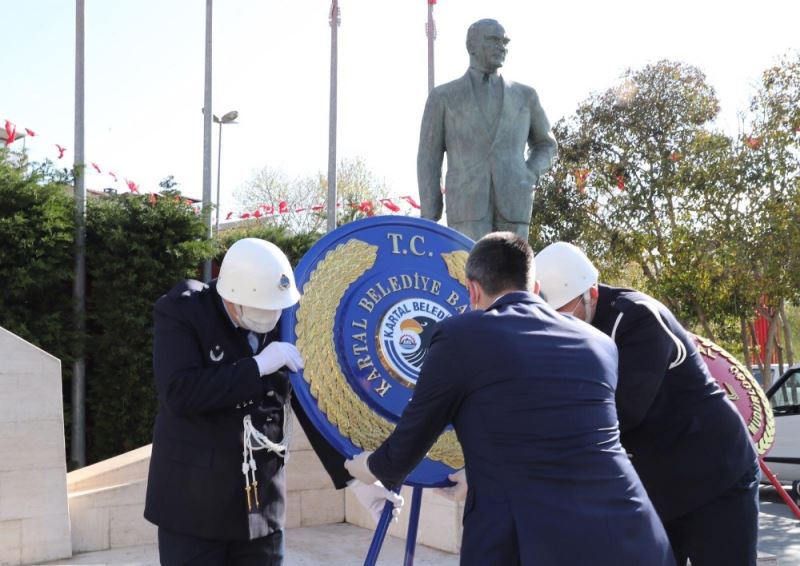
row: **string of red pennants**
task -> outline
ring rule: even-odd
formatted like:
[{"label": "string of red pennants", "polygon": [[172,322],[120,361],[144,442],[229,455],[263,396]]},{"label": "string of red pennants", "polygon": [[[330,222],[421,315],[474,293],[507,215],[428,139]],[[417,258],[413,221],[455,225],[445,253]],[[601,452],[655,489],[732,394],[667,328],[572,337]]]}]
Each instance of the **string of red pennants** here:
[{"label": "string of red pennants", "polygon": [[[322,212],[325,208],[325,204],[318,204],[308,207],[291,206],[287,201],[280,201],[277,205],[271,204],[261,204],[255,211],[235,212],[227,212],[224,220],[256,218],[292,213],[311,213]],[[35,131],[27,127],[23,128],[24,132],[21,136],[15,124],[6,118],[4,128],[4,139],[6,148],[23,137],[38,137]],[[577,168],[572,171],[575,180],[576,186],[581,193],[585,192],[587,181],[591,170],[587,168]],[[373,216],[376,212],[376,204],[369,200],[358,203],[349,203],[350,208],[356,208],[368,216]],[[401,212],[401,208],[390,198],[383,198],[378,200],[378,204],[393,213]],[[621,191],[626,189],[624,171],[617,167],[613,173],[617,188]],[[748,148],[755,150],[761,146],[761,138],[752,136],[746,136],[743,141]],[[139,194],[139,184],[123,176],[125,185],[132,194]],[[420,205],[410,196],[399,196],[403,201],[414,209],[420,209]],[[55,142],[54,146],[58,152],[57,159],[62,160],[69,149]],[[683,157],[679,151],[672,151],[668,157],[671,162],[679,162]],[[93,160],[88,163],[98,174],[103,174],[103,168]],[[108,170],[104,173],[109,176],[115,183],[119,182],[119,177],[114,171]],[[149,197],[150,202],[155,202],[156,195],[151,193]],[[186,203],[192,205],[193,201],[186,199]],[[794,131],[800,133],[800,125]],[[343,204],[339,203],[336,208],[341,208]],[[196,211],[200,209],[195,206]]]},{"label": "string of red pennants", "polygon": [[[326,207],[323,203],[310,206],[294,206],[285,201],[279,201],[277,205],[269,203],[260,204],[254,211],[236,212],[230,211],[226,213],[225,220],[259,218],[294,213],[316,213],[323,212]],[[382,207],[393,213],[401,213],[401,207],[391,198],[380,198],[376,203],[370,200],[343,204],[353,209],[357,209],[368,216],[374,216],[377,212],[377,208]],[[7,147],[25,137],[39,137],[33,129],[24,128],[24,135],[18,130],[16,125],[6,118],[3,138]],[[125,185],[131,194],[140,194],[139,185],[123,175]],[[411,196],[399,196],[398,198],[413,209],[420,209],[419,203]],[[69,149],[61,144],[54,143],[57,154],[56,159],[60,160],[64,158]],[[87,163],[100,175],[105,174],[103,169],[97,162],[91,161]],[[109,176],[115,183],[119,183],[119,177],[114,171],[106,170],[105,175]],[[200,210],[192,199],[183,199],[186,204],[192,206],[198,214]],[[156,202],[157,197],[156,193],[149,193],[148,201],[152,204]],[[337,203],[337,208],[342,208],[343,203]],[[175,197],[178,202],[182,197]]]},{"label": "string of red pennants", "polygon": [[[290,213],[300,213],[304,212],[311,213],[320,212],[324,211],[326,207],[322,204],[318,204],[308,207],[292,207],[285,201],[280,201],[277,206],[270,204],[260,204],[255,211],[240,213],[228,212],[224,220],[231,220],[235,218],[243,219],[264,217]],[[376,206],[374,202],[370,200],[365,200],[358,203],[352,202],[345,205],[353,209],[357,209],[368,216],[372,216],[376,214]],[[390,198],[380,198],[377,202],[390,211],[396,213],[401,211],[401,207]],[[419,204],[412,196],[400,196],[398,198],[404,201],[414,209],[421,209]],[[337,202],[337,208],[341,208],[343,204]]]},{"label": "string of red pennants", "polygon": [[[577,168],[572,170],[572,174],[575,180],[575,184],[580,193],[585,192],[589,175],[592,171],[587,168]],[[612,173],[615,180],[617,188],[621,191],[625,191],[625,176],[624,172],[619,166],[615,166]],[[743,140],[744,145],[753,150],[759,149],[762,144],[762,138],[754,136],[745,136]],[[683,159],[683,155],[677,151],[672,151],[667,158],[674,163],[676,163]],[[794,128],[794,133],[800,133],[800,124]]]}]

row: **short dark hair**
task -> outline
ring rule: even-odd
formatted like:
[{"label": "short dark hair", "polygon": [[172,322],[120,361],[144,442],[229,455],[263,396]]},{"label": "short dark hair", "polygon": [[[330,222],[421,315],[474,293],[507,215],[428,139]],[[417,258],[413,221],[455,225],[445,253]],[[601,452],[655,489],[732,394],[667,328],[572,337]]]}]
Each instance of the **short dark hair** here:
[{"label": "short dark hair", "polygon": [[496,295],[503,291],[526,290],[531,290],[535,276],[534,267],[534,254],[528,242],[512,232],[493,232],[481,238],[472,249],[467,260],[465,269],[467,278],[480,284],[484,291],[490,295]]}]

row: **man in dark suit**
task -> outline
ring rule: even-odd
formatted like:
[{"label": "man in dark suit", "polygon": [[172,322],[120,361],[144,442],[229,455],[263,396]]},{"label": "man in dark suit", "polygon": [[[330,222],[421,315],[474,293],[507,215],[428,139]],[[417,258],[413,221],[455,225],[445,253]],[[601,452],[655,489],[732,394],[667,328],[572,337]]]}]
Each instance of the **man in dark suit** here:
[{"label": "man in dark suit", "polygon": [[552,307],[585,320],[614,340],[619,350],[619,377],[616,398],[622,445],[628,453],[667,531],[678,564],[683,565],[690,559],[692,566],[755,566],[757,557],[758,503],[758,466],[755,450],[742,418],[712,377],[686,330],[663,304],[646,294],[632,290],[598,285],[598,271],[582,251],[571,244],[558,242],[543,249],[536,257],[542,296]]},{"label": "man in dark suit", "polygon": [[393,432],[374,453],[363,452],[345,464],[353,476],[367,483],[378,477],[388,488],[397,487],[424,456],[447,424],[453,424],[464,453],[468,482],[460,563],[467,565],[508,564],[622,566],[669,566],[674,564],[666,534],[620,443],[613,400],[616,383],[617,355],[613,342],[601,333],[577,320],[558,314],[535,295],[533,255],[528,242],[509,232],[489,234],[476,243],[467,260],[466,275],[473,312],[445,319],[437,325],[412,398]]},{"label": "man in dark suit", "polygon": [[[534,88],[507,80],[496,72],[503,65],[509,41],[502,26],[495,20],[486,19],[471,24],[467,34],[467,47],[470,57],[470,68],[461,78],[437,87],[430,92],[423,114],[417,161],[418,185],[421,202],[421,217],[437,221],[442,217],[443,201],[441,182],[443,155],[447,152],[446,209],[448,225],[475,240],[492,231],[509,230],[527,239],[533,204],[533,190],[543,172],[549,169],[557,152],[557,144],[550,130],[550,125]],[[525,160],[526,143],[529,154]]]},{"label": "man in dark suit", "polygon": [[233,244],[222,262],[219,278],[207,285],[192,280],[181,283],[157,301],[154,311],[154,370],[159,399],[146,497],[145,518],[158,526],[160,561],[166,565],[280,565],[283,558],[283,529],[285,517],[285,485],[284,464],[290,440],[290,402],[315,451],[338,489],[350,484],[362,505],[381,508],[387,499],[399,506],[403,500],[379,485],[354,482],[343,466],[344,460],[313,427],[300,406],[292,399],[290,382],[284,367],[294,372],[303,367],[303,359],[294,345],[281,341],[276,325],[283,310],[300,300],[289,261],[274,244],[249,237]]}]

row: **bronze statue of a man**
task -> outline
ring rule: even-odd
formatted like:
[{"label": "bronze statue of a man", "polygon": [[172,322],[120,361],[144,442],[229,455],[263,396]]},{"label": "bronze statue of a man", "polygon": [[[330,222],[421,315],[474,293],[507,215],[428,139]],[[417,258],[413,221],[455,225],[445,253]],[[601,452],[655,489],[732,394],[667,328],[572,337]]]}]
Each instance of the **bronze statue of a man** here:
[{"label": "bronze statue of a man", "polygon": [[448,225],[475,240],[492,231],[513,231],[527,240],[533,204],[533,190],[541,174],[549,168],[557,153],[557,144],[534,88],[504,79],[497,71],[503,65],[509,40],[503,27],[495,20],[485,19],[473,23],[468,30],[466,44],[470,57],[470,68],[461,78],[434,88],[429,95],[422,120],[417,166],[422,217],[439,221],[443,210],[441,180],[443,156],[447,153],[445,196]]}]

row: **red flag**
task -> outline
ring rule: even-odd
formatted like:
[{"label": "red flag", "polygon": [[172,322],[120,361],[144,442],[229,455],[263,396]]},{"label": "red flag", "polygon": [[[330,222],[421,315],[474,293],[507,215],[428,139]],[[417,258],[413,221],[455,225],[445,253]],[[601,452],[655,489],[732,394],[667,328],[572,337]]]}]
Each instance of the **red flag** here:
[{"label": "red flag", "polygon": [[138,185],[134,182],[126,179],[126,184],[131,193],[139,193],[139,189]]},{"label": "red flag", "polygon": [[150,193],[148,197],[148,202],[151,204],[156,204],[156,200],[157,200],[156,196],[154,193]]},{"label": "red flag", "polygon": [[421,208],[419,204],[410,196],[401,196],[400,198],[404,200],[414,208],[416,209],[420,209]]},{"label": "red flag", "polygon": [[250,213],[249,213],[246,212],[241,215],[240,216],[241,219],[246,219],[250,218]]},{"label": "red flag", "polygon": [[102,172],[100,168],[95,162],[91,162],[91,166],[99,173],[103,173]]},{"label": "red flag", "polygon": [[324,206],[320,204],[319,204],[311,207],[311,210],[316,212],[320,211],[324,209]]},{"label": "red flag", "polygon": [[760,138],[751,136],[747,136],[744,141],[744,142],[749,148],[753,149],[757,149],[761,145],[761,141]]},{"label": "red flag", "polygon": [[621,191],[625,190],[625,184],[624,175],[620,174],[616,176],[617,184],[618,189]]},{"label": "red flag", "polygon": [[118,180],[118,179],[114,172],[110,171],[108,173],[113,179],[116,183]]},{"label": "red flag", "polygon": [[286,213],[290,212],[287,201],[280,201],[279,204],[279,213],[283,214]]},{"label": "red flag", "polygon": [[392,200],[387,198],[385,199],[381,199],[380,202],[387,208],[391,211],[394,212],[398,212],[400,211],[400,207],[395,204],[391,201]]},{"label": "red flag", "polygon": [[586,180],[590,172],[589,168],[582,168],[573,170],[573,174],[576,180],[576,186],[580,192],[584,192],[586,185]]},{"label": "red flag", "polygon": [[27,135],[31,137],[35,137],[36,135],[36,133],[32,130],[28,128],[24,128]]},{"label": "red flag", "polygon": [[364,213],[368,216],[374,216],[374,210],[373,203],[368,200],[361,202],[358,206],[359,210]]},{"label": "red flag", "polygon": [[14,142],[16,138],[16,126],[12,124],[9,120],[5,120],[5,129],[7,136],[5,141],[5,145],[7,146]]},{"label": "red flag", "polygon": [[226,216],[225,220],[230,220],[232,218],[233,214],[233,212],[228,212]]},{"label": "red flag", "polygon": [[60,146],[62,145],[56,144],[55,144],[59,152],[58,159],[64,158],[63,157],[66,150],[67,152],[67,148]]},{"label": "red flag", "polygon": [[261,206],[264,210],[266,215],[274,215],[275,211],[274,206],[272,205],[262,204]]}]

